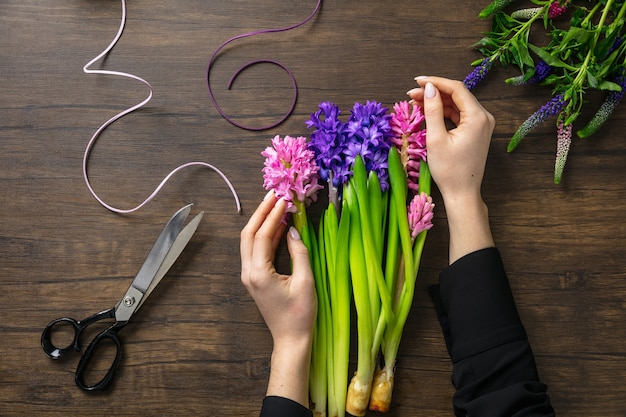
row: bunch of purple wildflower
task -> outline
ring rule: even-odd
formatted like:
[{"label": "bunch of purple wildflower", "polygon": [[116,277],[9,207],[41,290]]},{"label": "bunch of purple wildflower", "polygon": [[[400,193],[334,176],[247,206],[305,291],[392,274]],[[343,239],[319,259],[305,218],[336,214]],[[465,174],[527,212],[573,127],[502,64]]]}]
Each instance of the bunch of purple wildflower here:
[{"label": "bunch of purple wildflower", "polygon": [[[579,137],[590,137],[605,123],[623,98],[626,86],[626,72],[624,60],[626,47],[623,43],[625,31],[626,2],[604,1],[591,2],[593,7],[568,0],[533,1],[534,7],[513,8],[514,0],[491,0],[490,4],[478,14],[480,18],[491,17],[491,28],[475,45],[483,57],[472,62],[473,69],[463,82],[468,89],[474,89],[485,77],[491,69],[491,63],[499,63],[504,67],[513,65],[519,68],[521,75],[506,79],[506,83],[512,85],[540,85],[550,87],[554,97],[520,125],[508,144],[507,150],[511,152],[534,127],[553,116],[557,116],[557,152],[555,166],[554,183],[560,182],[571,142],[572,126],[583,112],[583,107],[591,101],[586,99],[587,92],[593,90],[606,93],[605,100],[592,118],[583,129],[576,132]],[[550,39],[548,43],[540,46],[531,43],[542,36],[530,36],[542,28]],[[569,29],[565,18],[557,24],[556,19],[562,18],[569,11]]]},{"label": "bunch of purple wildflower", "polygon": [[525,75],[521,75],[507,79],[506,82],[508,84],[517,86],[522,85],[530,85],[537,84],[544,80],[551,73],[553,69],[550,65],[543,60],[540,60],[535,66],[533,75],[527,78]]},{"label": "bunch of purple wildflower", "polygon": [[577,132],[577,136],[584,138],[588,137],[595,133],[608,119],[623,98],[626,91],[626,68],[622,67],[618,72],[613,81],[622,88],[620,91],[610,91],[596,113],[584,128]]},{"label": "bunch of purple wildflower", "polygon": [[486,57],[467,75],[463,81],[463,83],[468,90],[474,89],[486,76],[492,67],[492,60],[490,57]]},{"label": "bunch of purple wildflower", "polygon": [[513,151],[521,141],[533,128],[542,123],[550,117],[558,115],[566,106],[567,102],[564,97],[563,93],[555,95],[537,111],[530,116],[527,120],[522,123],[511,139],[506,150],[509,152]]}]

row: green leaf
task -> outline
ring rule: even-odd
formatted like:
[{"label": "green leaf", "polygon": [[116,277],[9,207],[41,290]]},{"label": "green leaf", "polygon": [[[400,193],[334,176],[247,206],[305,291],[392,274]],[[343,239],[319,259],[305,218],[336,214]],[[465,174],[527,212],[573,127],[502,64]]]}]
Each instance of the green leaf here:
[{"label": "green leaf", "polygon": [[610,91],[614,91],[618,92],[622,90],[621,86],[613,82],[607,80],[600,82],[597,88],[601,90]]},{"label": "green leaf", "polygon": [[598,82],[591,72],[587,71],[587,80],[591,88],[598,88]]},{"label": "green leaf", "polygon": [[532,44],[527,45],[531,50],[552,67],[565,68],[571,71],[576,71],[578,68],[573,67],[562,61],[545,50]]},{"label": "green leaf", "polygon": [[393,312],[391,304],[391,297],[387,289],[384,279],[382,267],[382,254],[377,250],[375,242],[378,240],[374,235],[377,231],[373,224],[371,216],[373,215],[373,205],[380,204],[380,201],[376,202],[369,201],[369,194],[367,188],[367,178],[366,169],[362,159],[359,154],[353,164],[353,176],[350,181],[354,184],[354,190],[357,199],[362,231],[362,238],[368,276],[374,284],[369,290],[373,300],[379,296],[381,305],[388,320],[393,318]]},{"label": "green leaf", "polygon": [[595,31],[581,28],[577,27],[571,27],[566,33],[562,41],[561,40],[561,45],[567,45],[570,41],[575,40],[584,45],[589,45],[593,40],[595,36]]},{"label": "green leaf", "polygon": [[566,126],[574,122],[577,118],[579,114],[578,112],[574,112],[573,114],[569,115],[569,117],[564,121],[564,125],[566,125]]}]

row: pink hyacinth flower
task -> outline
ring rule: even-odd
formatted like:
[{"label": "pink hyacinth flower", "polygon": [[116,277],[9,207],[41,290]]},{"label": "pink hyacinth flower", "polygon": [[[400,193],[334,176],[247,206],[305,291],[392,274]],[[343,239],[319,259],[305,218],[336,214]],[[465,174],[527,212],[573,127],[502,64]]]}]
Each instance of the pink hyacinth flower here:
[{"label": "pink hyacinth flower", "polygon": [[408,214],[409,225],[412,239],[415,239],[423,230],[429,230],[433,226],[432,221],[434,214],[434,204],[432,200],[432,197],[423,192],[420,194],[414,196],[409,205]]},{"label": "pink hyacinth flower", "polygon": [[419,166],[421,160],[426,160],[426,130],[421,128],[425,117],[420,107],[416,105],[412,105],[407,101],[394,104],[392,116],[390,123],[392,130],[392,142],[400,152],[402,163],[408,175],[408,186],[413,192],[418,192]]},{"label": "pink hyacinth flower", "polygon": [[277,134],[272,140],[272,146],[265,149],[262,154],[266,159],[262,170],[264,174],[264,189],[273,190],[278,198],[284,198],[287,203],[287,211],[294,213],[297,209],[294,204],[295,199],[308,204],[316,199],[318,191],[323,188],[319,183],[318,171],[319,169],[315,162],[313,151],[309,150],[305,137],[297,137],[285,136],[283,140]]}]

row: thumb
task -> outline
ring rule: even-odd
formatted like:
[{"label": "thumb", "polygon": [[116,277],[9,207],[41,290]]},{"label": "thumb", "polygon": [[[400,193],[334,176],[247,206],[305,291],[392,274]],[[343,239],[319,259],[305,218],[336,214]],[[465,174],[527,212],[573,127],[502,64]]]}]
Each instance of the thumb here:
[{"label": "thumb", "polygon": [[287,242],[290,255],[292,259],[292,263],[293,275],[301,277],[302,276],[312,276],[312,272],[308,250],[302,241],[300,235],[294,226],[289,229]]},{"label": "thumb", "polygon": [[440,93],[432,83],[427,83],[424,88],[424,114],[426,123],[427,135],[427,141],[441,137],[447,134],[447,130],[444,119],[444,113],[443,104]]}]

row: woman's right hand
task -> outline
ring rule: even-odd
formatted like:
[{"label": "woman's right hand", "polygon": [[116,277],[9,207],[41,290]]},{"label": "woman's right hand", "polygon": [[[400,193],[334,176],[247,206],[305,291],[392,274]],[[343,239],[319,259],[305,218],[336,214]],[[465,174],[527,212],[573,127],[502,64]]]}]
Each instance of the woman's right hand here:
[{"label": "woman's right hand", "polygon": [[[478,101],[470,91],[466,89],[462,82],[438,77],[419,77],[415,79],[420,87],[409,91],[410,97],[423,107],[426,120],[428,161],[433,178],[445,200],[464,198],[466,196],[479,196],[488,151],[495,123],[495,119]],[[456,126],[449,130],[444,119],[448,119]]]},{"label": "woman's right hand", "polygon": [[[409,96],[424,109],[427,132],[427,158],[432,177],[442,195],[447,216],[450,236],[449,262],[452,263],[461,257],[476,250],[494,246],[489,224],[487,205],[482,201],[481,188],[492,133],[495,126],[495,119],[464,86],[462,82],[438,77],[419,77],[415,79],[420,86],[408,92]],[[456,126],[448,130],[444,119],[448,119]]]}]

